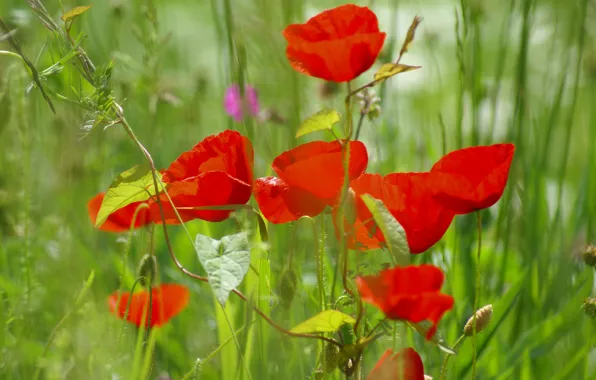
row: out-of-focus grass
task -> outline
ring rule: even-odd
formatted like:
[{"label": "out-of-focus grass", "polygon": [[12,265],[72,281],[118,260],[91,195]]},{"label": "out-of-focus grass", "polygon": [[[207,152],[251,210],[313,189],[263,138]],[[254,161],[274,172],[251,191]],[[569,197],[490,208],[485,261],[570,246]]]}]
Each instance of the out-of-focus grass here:
[{"label": "out-of-focus grass", "polygon": [[[372,5],[390,38],[384,60],[394,57],[411,19],[416,13],[425,19],[404,62],[422,65],[424,69],[394,77],[382,90],[383,117],[364,126],[363,139],[370,150],[369,172],[426,170],[444,151],[473,144],[512,141],[518,145],[508,188],[500,203],[484,213],[481,305],[492,303],[496,309],[494,329],[479,335],[478,379],[586,379],[594,377],[593,324],[580,310],[581,301],[593,291],[593,273],[578,262],[577,253],[582,244],[596,241],[596,133],[596,51],[594,47],[594,4],[588,1],[524,0],[507,2],[463,0],[459,2],[416,1],[375,1]],[[122,324],[107,313],[106,296],[117,288],[124,272],[124,287],[134,283],[134,267],[147,248],[147,231],[135,232],[126,272],[122,267],[123,238],[93,230],[86,214],[86,200],[106,187],[118,173],[144,160],[119,126],[95,130],[83,138],[82,127],[89,118],[80,108],[54,99],[57,115],[52,115],[36,88],[23,95],[30,79],[19,60],[0,54],[0,379],[31,379],[39,366],[44,379],[132,378],[137,329]],[[274,156],[300,142],[292,137],[299,120],[325,105],[341,109],[342,97],[320,99],[320,81],[295,74],[286,62],[281,31],[287,23],[301,22],[323,8],[341,4],[336,1],[131,1],[100,1],[74,24],[73,35],[87,35],[82,45],[96,64],[103,65],[114,59],[113,87],[133,128],[162,168],[205,136],[232,127],[252,137],[255,148],[255,172],[259,177],[270,173],[269,165]],[[227,320],[205,284],[192,282],[171,264],[159,230],[157,248],[162,280],[184,283],[193,291],[189,308],[157,332],[152,379],[164,373],[176,379],[194,371],[198,359],[204,359],[231,335]],[[242,357],[253,378],[307,378],[316,364],[318,343],[287,338],[259,321],[248,330],[241,330],[220,352],[199,365],[202,379],[247,379]],[[273,297],[271,316],[286,328],[318,312],[314,243],[311,229],[306,224],[270,227],[269,262],[253,256],[253,265],[271,265],[269,283],[273,291],[291,253],[300,277],[300,290],[289,311],[282,310]],[[473,309],[476,235],[474,218],[458,217],[446,237],[430,252],[414,257],[415,262],[433,262],[446,269],[446,291],[456,298],[456,307],[442,322],[440,332],[452,345]],[[22,1],[0,1],[0,16],[17,30],[25,52],[41,71],[60,58],[55,40]],[[221,107],[224,87],[241,79],[258,88],[262,104],[287,117],[287,124],[234,124]],[[47,80],[47,86],[68,97],[90,89],[71,66]],[[426,372],[438,378],[443,353],[415,335],[407,339],[423,356]],[[175,252],[183,264],[197,273],[202,271],[190,242],[180,228],[172,228]],[[465,341],[450,362],[448,379],[470,378],[471,341]],[[44,358],[40,357],[54,327],[74,306],[75,298],[92,270],[96,278],[82,305],[63,323]],[[225,312],[234,331],[255,318],[240,300],[231,298]],[[213,225],[197,221],[188,224],[191,234],[199,232],[219,237],[236,230],[234,221]],[[331,284],[337,248],[327,219],[329,238],[325,240],[326,282]],[[392,341],[384,337],[365,353],[365,374]],[[381,251],[357,256],[373,272],[389,258]],[[268,293],[254,272],[242,287],[245,292]],[[58,2],[46,2],[56,20],[61,14]],[[0,42],[0,50],[10,50],[8,43]],[[78,4],[63,0],[66,9]]]}]

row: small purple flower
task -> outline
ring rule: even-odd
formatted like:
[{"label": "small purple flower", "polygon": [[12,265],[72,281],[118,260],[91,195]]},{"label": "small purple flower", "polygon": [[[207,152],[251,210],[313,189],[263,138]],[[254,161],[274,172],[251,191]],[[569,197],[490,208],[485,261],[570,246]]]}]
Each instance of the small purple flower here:
[{"label": "small purple flower", "polygon": [[244,109],[248,110],[253,117],[258,115],[259,111],[259,103],[256,89],[249,85],[245,85],[244,90],[244,99],[242,99],[239,86],[234,84],[226,90],[224,98],[224,107],[227,113],[237,122],[242,122],[244,115]]}]

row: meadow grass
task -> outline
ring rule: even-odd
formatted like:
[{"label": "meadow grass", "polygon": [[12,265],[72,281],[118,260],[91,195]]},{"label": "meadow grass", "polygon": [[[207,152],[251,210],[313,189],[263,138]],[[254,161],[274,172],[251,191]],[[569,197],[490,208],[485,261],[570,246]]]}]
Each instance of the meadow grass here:
[{"label": "meadow grass", "polygon": [[[365,120],[361,135],[370,152],[369,172],[424,171],[445,152],[464,146],[510,141],[517,146],[507,190],[498,204],[482,212],[482,250],[477,261],[476,216],[458,216],[446,236],[430,252],[412,257],[414,263],[432,262],[446,270],[445,292],[455,297],[455,308],[444,317],[438,330],[448,346],[454,344],[473,311],[477,265],[481,274],[480,305],[493,304],[493,322],[476,339],[477,366],[473,371],[473,340],[464,339],[447,365],[447,379],[497,379],[595,379],[594,322],[581,311],[582,301],[593,293],[593,270],[582,264],[579,255],[584,244],[596,242],[596,89],[595,4],[587,0],[527,0],[495,1],[380,0],[370,2],[388,36],[384,61],[394,59],[413,16],[424,17],[415,41],[403,61],[424,68],[392,78],[376,90],[381,99],[382,116],[372,122]],[[123,171],[145,160],[122,126],[87,128],[101,114],[97,109],[99,90],[84,80],[84,72],[58,35],[44,26],[25,1],[0,0],[0,14],[39,73],[68,57],[60,72],[42,74],[42,84],[56,109],[53,113],[15,50],[0,30],[0,378],[5,379],[166,379],[312,379],[322,346],[318,341],[283,336],[233,294],[224,309],[218,304],[208,285],[188,278],[171,263],[161,228],[154,229],[161,281],[186,284],[192,293],[188,308],[163,328],[153,330],[149,336],[109,314],[106,299],[114,290],[132,288],[137,263],[148,250],[149,231],[141,230],[120,236],[96,231],[87,215],[86,202]],[[72,24],[71,36],[83,48],[122,107],[130,125],[160,169],[206,136],[231,127],[250,137],[254,145],[256,176],[270,175],[272,158],[301,142],[293,136],[300,121],[325,105],[343,111],[343,95],[320,97],[322,81],[295,73],[287,63],[281,30],[289,23],[302,22],[322,9],[338,5],[341,1],[188,0],[98,1]],[[330,216],[320,220],[269,227],[269,250],[257,243],[250,254],[253,267],[239,289],[282,327],[289,328],[330,306],[344,289],[334,281],[338,250]],[[262,105],[283,115],[285,122],[234,122],[222,109],[223,90],[232,83],[247,83],[257,88]],[[426,373],[438,380],[445,353],[408,329],[381,338],[365,352],[363,373],[367,374],[386,348],[406,342],[422,355]],[[195,273],[204,274],[187,233],[180,227],[169,227],[172,247],[181,263]],[[257,230],[254,218],[216,223],[193,221],[186,226],[191,237],[199,233],[218,238],[237,231],[239,222]],[[349,267],[361,273],[374,273],[391,260],[384,250],[352,255]],[[298,271],[299,285],[291,309],[280,308],[278,284],[288,266]],[[70,1],[45,1],[46,10],[59,24],[61,12],[80,4]],[[369,324],[384,316],[368,306]],[[324,378],[344,378],[338,370]]]}]

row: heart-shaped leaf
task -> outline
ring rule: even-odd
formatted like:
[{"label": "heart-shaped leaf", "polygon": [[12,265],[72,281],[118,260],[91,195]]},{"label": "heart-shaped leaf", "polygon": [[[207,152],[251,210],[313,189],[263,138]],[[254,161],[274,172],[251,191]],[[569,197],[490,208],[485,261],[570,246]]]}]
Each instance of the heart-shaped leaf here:
[{"label": "heart-shaped leaf", "polygon": [[[141,202],[147,200],[156,193],[153,181],[153,176],[148,165],[138,165],[120,174],[107,190],[97,216],[95,226],[100,227],[112,213],[134,202]],[[155,173],[159,181],[161,178],[161,173]]]},{"label": "heart-shaped leaf", "polygon": [[332,109],[324,109],[311,116],[304,120],[298,129],[296,136],[297,138],[304,135],[317,131],[324,130],[329,130],[336,123],[340,120],[340,116],[338,112]]},{"label": "heart-shaped leaf", "polygon": [[336,332],[343,324],[353,324],[356,322],[354,318],[337,310],[326,310],[299,324],[290,330],[292,333],[317,333]]},{"label": "heart-shaped leaf", "polygon": [[244,278],[248,270],[250,263],[250,249],[246,231],[237,234],[226,236],[218,240],[199,234],[195,237],[195,249],[201,263],[208,275],[209,283],[217,298],[221,305],[224,306],[229,296],[230,292],[240,284]]},{"label": "heart-shaped leaf", "polygon": [[405,232],[403,228],[397,220],[393,216],[386,207],[383,202],[365,193],[362,198],[362,199],[372,214],[374,219],[384,236],[387,245],[392,255],[395,259],[397,264],[402,265],[408,265],[410,258],[410,252]]}]

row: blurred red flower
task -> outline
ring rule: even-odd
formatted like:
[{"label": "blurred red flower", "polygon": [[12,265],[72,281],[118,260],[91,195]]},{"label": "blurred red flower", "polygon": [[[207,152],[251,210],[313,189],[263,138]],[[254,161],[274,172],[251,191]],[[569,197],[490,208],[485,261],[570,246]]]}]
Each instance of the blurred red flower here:
[{"label": "blurred red flower", "polygon": [[288,43],[286,54],[291,65],[297,71],[315,77],[336,82],[345,82],[354,79],[371,67],[382,49],[386,34],[380,31],[376,15],[369,8],[346,4],[323,12],[311,18],[304,24],[295,24],[289,25],[284,29],[283,34]]},{"label": "blurred red flower", "polygon": [[512,143],[481,146],[471,147],[454,151],[444,156],[432,167],[433,179],[433,187],[435,198],[440,204],[458,214],[464,214],[490,207],[500,199],[507,183],[509,172],[515,149]]},{"label": "blurred red flower", "polygon": [[422,360],[416,351],[409,347],[395,353],[391,349],[387,349],[379,360],[374,368],[367,377],[367,380],[424,380],[424,370]]},{"label": "blurred red flower", "polygon": [[394,173],[383,177],[378,174],[364,174],[350,184],[355,200],[356,217],[351,220],[346,219],[346,236],[349,248],[359,250],[374,249],[382,246],[385,241],[384,236],[376,224],[371,213],[360,197],[364,194],[368,194],[377,199],[382,200],[388,210],[404,229],[411,253],[417,254],[427,250],[440,240],[450,226],[454,216],[453,212],[445,208],[432,197],[430,173]]},{"label": "blurred red flower", "polygon": [[[337,202],[341,192],[344,180],[343,163],[344,149],[339,141],[330,142],[316,141],[301,145],[278,156],[273,162],[272,167],[279,177],[269,177],[259,178],[255,181],[254,194],[260,209],[266,219],[275,224],[285,223],[296,220],[303,216],[315,216],[322,212],[326,205],[334,206]],[[350,141],[349,146],[349,180],[356,179],[365,171],[368,161],[365,145],[358,141]]]},{"label": "blurred red flower", "polygon": [[130,298],[130,305],[128,310],[127,321],[132,323],[139,327],[144,323],[145,327],[149,326],[148,315],[149,306],[151,305],[151,320],[150,327],[158,327],[163,325],[183,310],[187,305],[190,293],[186,286],[175,284],[163,284],[159,286],[152,288],[151,304],[149,299],[150,297],[148,290],[142,290],[131,295],[129,292],[115,292],[108,297],[108,301],[110,312],[123,319],[126,313],[127,306]]},{"label": "blurred red flower", "polygon": [[[219,134],[207,137],[190,150],[179,156],[163,174],[162,180],[166,186],[167,191],[183,221],[198,219],[214,222],[225,220],[232,210],[197,210],[192,208],[208,206],[220,206],[244,204],[249,200],[252,193],[253,172],[253,151],[251,141],[236,131],[227,130]],[[151,223],[161,223],[162,219],[156,197],[149,200],[128,205],[111,214],[108,219],[99,229],[111,232],[119,232],[128,230],[132,222],[132,217],[137,206],[143,203],[147,204],[148,208],[140,211],[134,227],[140,227]],[[162,193],[158,195],[162,204],[167,224],[178,224],[179,222],[166,194]],[[88,208],[90,219],[94,224],[104,196],[103,192],[89,201]]]},{"label": "blurred red flower", "polygon": [[431,339],[435,332],[437,325],[444,313],[453,307],[454,300],[451,296],[439,293],[445,277],[439,268],[431,265],[415,266],[397,267],[381,271],[379,275],[358,277],[356,283],[363,301],[370,303],[382,310],[389,319],[409,321],[413,323],[418,323],[426,320],[432,322],[432,326],[428,331],[426,338]]},{"label": "blurred red flower", "polygon": [[[110,214],[106,221],[99,227],[100,230],[108,232],[122,232],[129,231],[132,223],[134,214],[137,208],[144,203],[147,204],[147,202],[134,202]],[[89,215],[92,223],[95,224],[98,213],[104,198],[105,193],[102,192],[98,194],[89,201],[87,205]],[[137,215],[133,228],[138,228],[151,223],[148,207],[147,206],[140,209]]]}]

